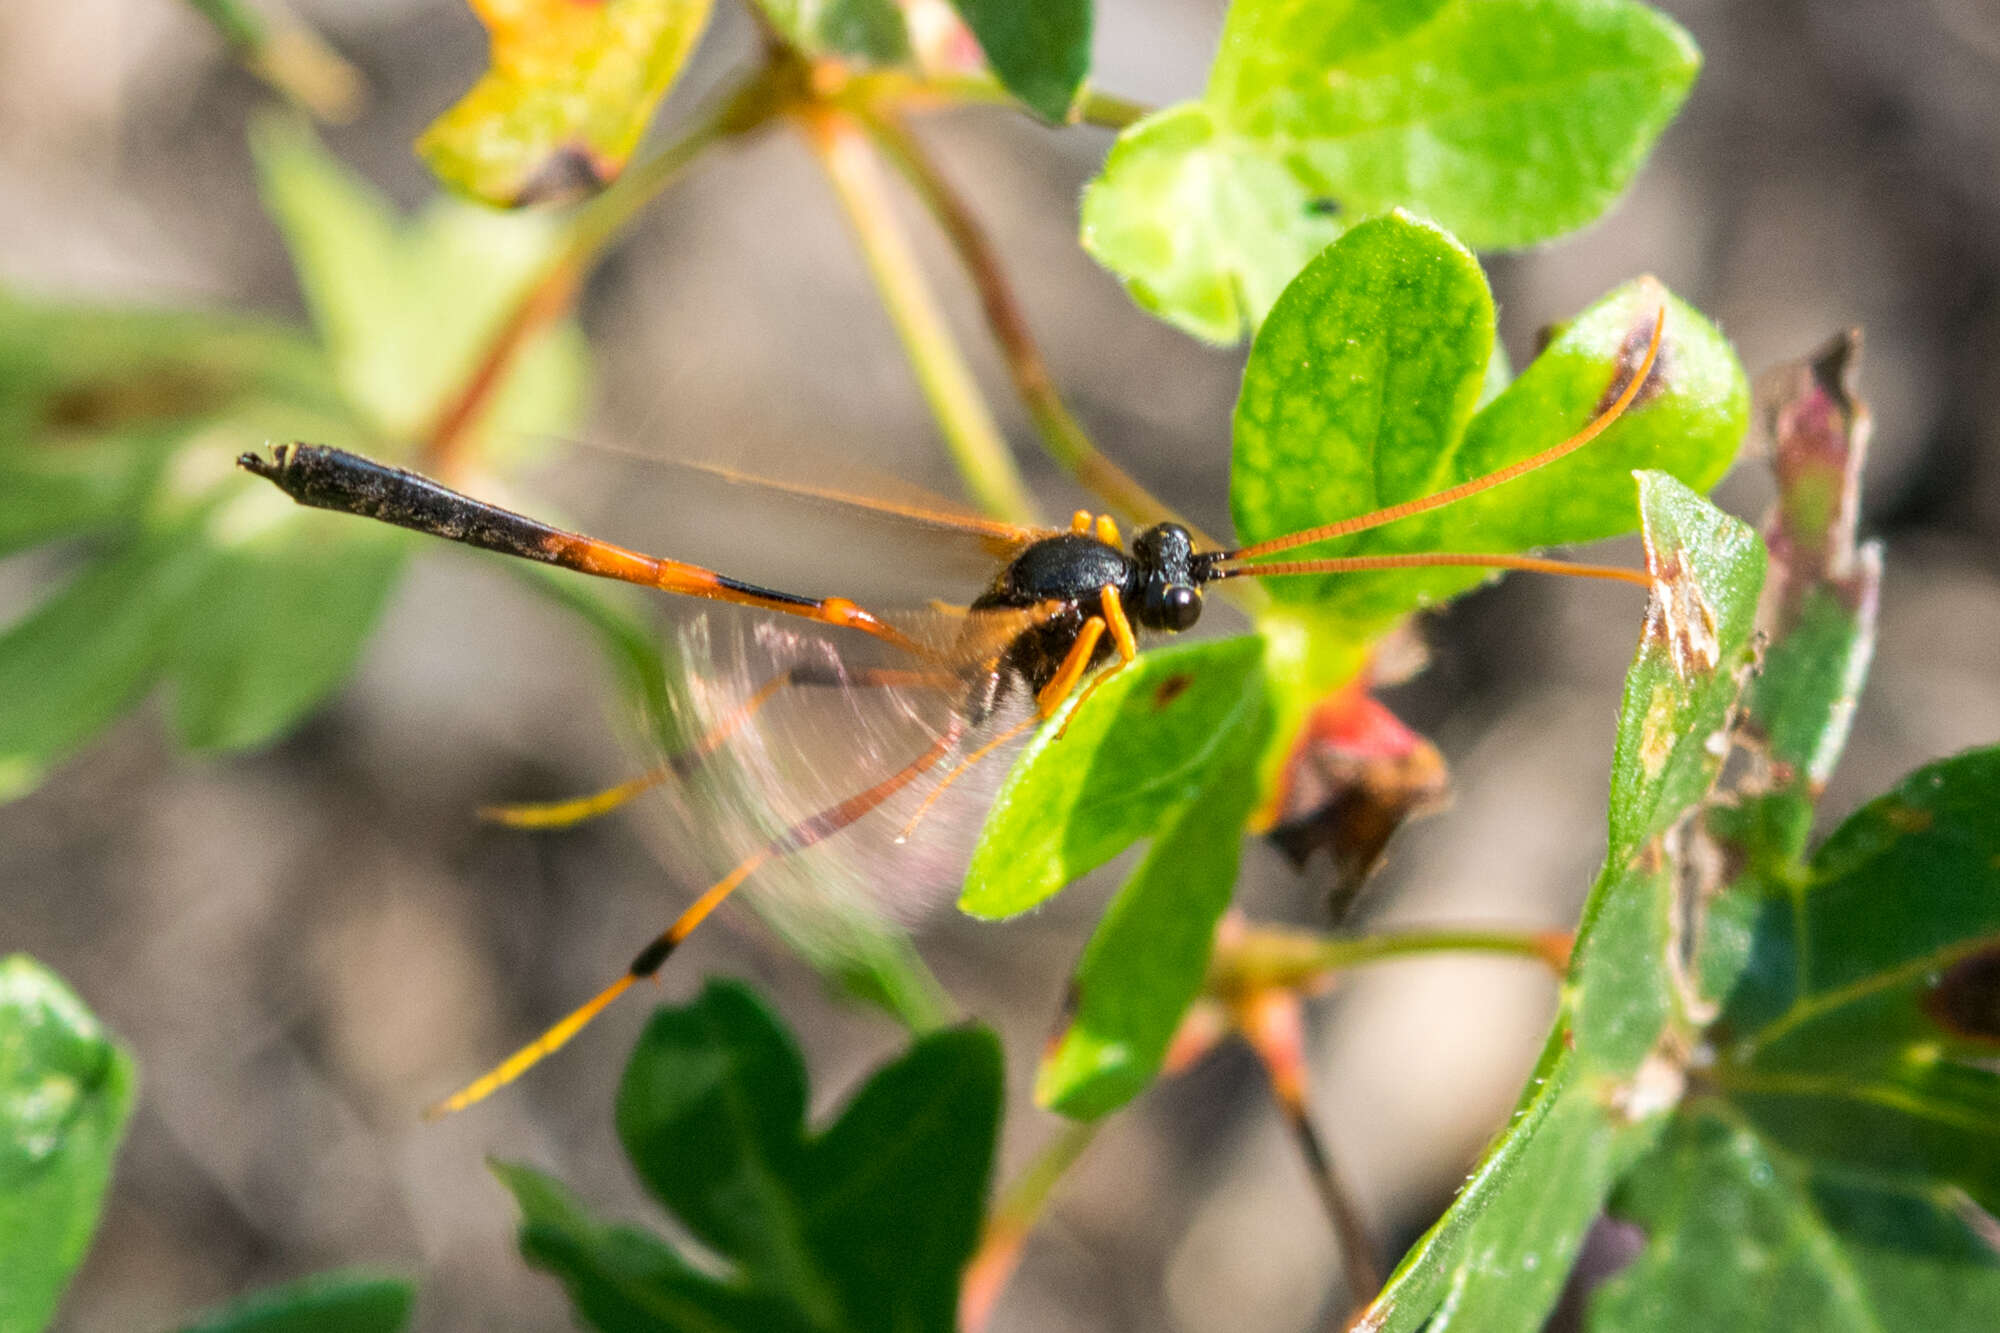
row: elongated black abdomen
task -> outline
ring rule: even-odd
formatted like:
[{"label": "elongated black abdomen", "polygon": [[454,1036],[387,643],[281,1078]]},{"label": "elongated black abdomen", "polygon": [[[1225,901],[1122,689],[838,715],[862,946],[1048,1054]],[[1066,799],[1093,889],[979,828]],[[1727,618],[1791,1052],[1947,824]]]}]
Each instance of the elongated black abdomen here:
[{"label": "elongated black abdomen", "polygon": [[294,444],[275,447],[270,462],[251,452],[238,459],[239,466],[273,482],[299,504],[366,517],[476,547],[548,563],[558,563],[559,539],[570,537],[563,530],[471,498],[419,474],[380,463],[340,449],[320,445]]}]

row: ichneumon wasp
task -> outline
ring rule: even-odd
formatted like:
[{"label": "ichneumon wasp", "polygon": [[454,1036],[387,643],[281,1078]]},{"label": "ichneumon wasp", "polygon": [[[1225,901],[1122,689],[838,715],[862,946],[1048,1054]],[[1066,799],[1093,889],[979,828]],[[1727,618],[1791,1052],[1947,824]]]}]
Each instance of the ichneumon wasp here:
[{"label": "ichneumon wasp", "polygon": [[426,477],[335,448],[299,443],[241,456],[239,466],[271,481],[299,504],[362,516],[483,549],[689,597],[731,603],[873,637],[903,660],[898,666],[870,668],[833,680],[809,663],[779,669],[660,771],[585,800],[521,810],[510,822],[555,825],[595,815],[665,777],[691,772],[783,689],[819,684],[888,688],[919,686],[948,692],[955,704],[926,746],[870,784],[805,814],[746,852],[634,958],[624,975],[508,1059],[430,1110],[441,1115],[478,1102],[560,1047],[639,979],[655,975],[678,945],[754,874],[848,829],[927,776],[943,770],[905,827],[906,833],[961,775],[1030,729],[1084,703],[1096,687],[1138,656],[1140,633],[1178,634],[1199,622],[1205,588],[1224,579],[1352,572],[1420,566],[1473,566],[1616,580],[1651,587],[1645,571],[1517,555],[1445,552],[1271,560],[1264,557],[1354,534],[1439,508],[1551,464],[1594,440],[1634,404],[1652,377],[1665,327],[1665,306],[1654,315],[1643,354],[1616,393],[1589,422],[1562,442],[1502,468],[1423,497],[1234,549],[1199,550],[1187,527],[1172,521],[1147,526],[1126,548],[1114,518],[1078,511],[1067,531],[1024,527],[979,517],[937,513],[786,482],[778,488],[971,533],[1007,554],[1000,569],[980,596],[954,614],[902,621],[839,597],[811,597],[758,586],[680,561],[646,554],[556,527],[460,493]]}]

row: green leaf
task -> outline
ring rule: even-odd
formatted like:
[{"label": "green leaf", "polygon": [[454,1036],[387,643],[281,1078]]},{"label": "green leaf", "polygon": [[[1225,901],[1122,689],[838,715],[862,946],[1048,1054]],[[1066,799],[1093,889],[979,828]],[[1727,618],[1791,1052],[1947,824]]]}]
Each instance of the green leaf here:
[{"label": "green leaf", "polygon": [[1610,797],[1610,854],[1584,909],[1557,1022],[1520,1107],[1444,1216],[1409,1252],[1355,1327],[1366,1330],[1538,1330],[1559,1294],[1585,1233],[1620,1174],[1656,1140],[1679,1098],[1686,1077],[1675,1054],[1689,1040],[1670,969],[1678,869],[1664,847],[1667,833],[1698,805],[1722,764],[1718,745],[1746,675],[1765,558],[1756,537],[1668,476],[1641,474],[1640,494],[1656,595],[1625,690]]},{"label": "green leaf", "polygon": [[1071,985],[1069,1023],[1040,1066],[1035,1090],[1036,1102],[1075,1118],[1095,1118],[1116,1109],[1145,1088],[1157,1074],[1170,1041],[1188,1007],[1203,987],[1217,923],[1230,902],[1238,870],[1243,831],[1260,795],[1253,773],[1269,729],[1269,708],[1253,675],[1242,692],[1248,710],[1226,723],[1221,746],[1207,768],[1207,783],[1178,805],[1092,935]]},{"label": "green leaf", "polygon": [[415,1292],[410,1282],[347,1271],[317,1275],[253,1294],[200,1317],[184,1327],[182,1333],[396,1333],[407,1326]]},{"label": "green leaf", "polygon": [[1776,1149],[1719,1102],[1695,1101],[1654,1153],[1636,1168],[1616,1201],[1616,1212],[1648,1230],[1651,1241],[1632,1264],[1594,1293],[1587,1322],[1593,1333],[1663,1333],[1685,1329],[1811,1329],[1837,1333],[1867,1333],[1906,1328],[1942,1333],[1977,1333],[1990,1327],[2000,1303],[2000,1256],[1973,1234],[1941,1190],[1887,1188],[1851,1179],[1831,1164],[1816,1164]]},{"label": "green leaf", "polygon": [[[235,477],[232,455],[286,429],[326,429],[335,437],[354,434],[323,361],[302,338],[274,326],[195,315],[72,308],[0,299],[0,354],[11,371],[0,394],[0,548],[64,537],[86,537],[84,564],[0,634],[0,798],[21,793],[181,665],[177,644],[200,654],[214,667],[270,677],[266,646],[251,642],[232,660],[227,647],[257,627],[222,624],[234,591],[216,582],[217,562],[246,532],[243,509],[226,502],[232,496],[311,541],[330,576],[280,607],[296,620],[313,622],[315,603],[338,608],[340,582],[364,574],[339,558],[360,535],[315,524],[302,527]],[[296,696],[288,717],[266,689],[264,717],[244,725],[211,711],[215,743],[259,740],[314,701],[331,681],[329,672],[312,663],[274,692]]]},{"label": "green leaf", "polygon": [[1234,733],[1255,719],[1259,707],[1261,643],[1249,637],[1152,649],[1100,687],[1084,706],[1038,733],[1015,764],[989,813],[970,864],[959,907],[973,916],[995,919],[1026,911],[1176,817],[1180,808],[1209,786],[1213,770],[1230,752]]},{"label": "green leaf", "polygon": [[[1621,287],[1583,313],[1509,385],[1474,414],[1491,352],[1491,303],[1473,260],[1442,231],[1403,216],[1360,225],[1316,259],[1288,290],[1253,346],[1236,412],[1231,502],[1240,538],[1251,543],[1428,495],[1548,449],[1593,420],[1629,375],[1663,305],[1668,323],[1651,385],[1621,419],[1594,442],[1552,465],[1437,510],[1293,553],[1305,557],[1458,551],[1512,553],[1615,536],[1636,526],[1638,511],[1629,473],[1638,467],[1665,471],[1702,490],[1726,472],[1747,426],[1748,395],[1743,372],[1728,344],[1700,315],[1647,280]],[[1479,569],[1433,568],[1273,579],[1268,586],[1283,611],[1308,611],[1321,639],[1371,640],[1409,611],[1456,594],[1493,576]]]},{"label": "green leaf", "polygon": [[911,54],[909,34],[901,8],[892,0],[755,0],[760,10],[790,45],[811,56],[837,56],[874,66],[893,67],[909,61]]},{"label": "green leaf", "polygon": [[978,41],[990,67],[1009,91],[1047,121],[1064,122],[1088,72],[1093,22],[1093,0],[951,0]]},{"label": "green leaf", "polygon": [[[414,440],[425,432],[446,396],[470,376],[499,326],[554,260],[564,238],[557,220],[537,214],[501,214],[439,198],[406,222],[382,195],[328,154],[303,120],[274,114],[257,120],[252,137],[265,205],[285,235],[309,307],[347,399],[379,434],[393,440]],[[525,345],[472,441],[560,434],[581,414],[586,390],[586,349],[572,319]],[[596,9],[565,4],[567,13],[595,13]]]},{"label": "green leaf", "polygon": [[345,678],[378,616],[410,543],[399,532],[305,511],[223,475],[219,489],[229,497],[158,531],[138,531],[2,632],[0,642],[0,797],[18,795],[164,680],[174,687],[173,721],[184,744],[196,749],[239,749],[265,743],[297,720]]},{"label": "green leaf", "polygon": [[[1240,540],[1253,543],[1430,493],[1473,475],[1453,464],[1480,395],[1494,347],[1494,304],[1474,255],[1436,225],[1399,214],[1359,225],[1323,252],[1292,282],[1253,344],[1234,414],[1231,505]],[[1320,606],[1357,576],[1285,577],[1266,585],[1278,601]],[[1312,553],[1346,553],[1330,543]]]},{"label": "green leaf", "polygon": [[[1640,473],[1648,570],[1656,581],[1639,657],[1627,677],[1613,757],[1607,864],[1621,864],[1640,856],[1707,794],[1721,761],[1721,747],[1709,742],[1723,734],[1745,682],[1735,679],[1751,648],[1750,615],[1757,603],[1766,567],[1763,545],[1748,528],[1669,476]],[[1690,735],[1703,738],[1702,746],[1688,745]]]},{"label": "green leaf", "polygon": [[2000,1204],[2000,1076],[1991,1059],[2000,1035],[2000,847],[1991,814],[2000,795],[2000,750],[1973,751],[1923,770],[1851,818],[1801,867],[1816,800],[1839,754],[1871,646],[1880,551],[1852,543],[1867,414],[1852,390],[1858,344],[1852,334],[1761,381],[1780,495],[1767,526],[1774,554],[1765,667],[1748,697],[1745,725],[1760,755],[1733,802],[1707,816],[1738,876],[1707,909],[1697,959],[1704,990],[1727,1001],[1703,1051],[1703,1094],[1689,1103],[1668,1140],[1632,1170],[1612,1208],[1647,1229],[1650,1242],[1633,1265],[1599,1292],[1590,1311],[1594,1330],[1643,1330],[1679,1327],[1984,1329],[2000,1302],[2000,1260],[1972,1223],[1970,1209]]},{"label": "green leaf", "polygon": [[0,634],[0,799],[15,797],[38,785],[49,767],[88,741],[141,697],[161,670],[175,619],[204,564],[205,552],[174,532],[165,537],[133,542],[115,555],[88,568]]},{"label": "green leaf", "polygon": [[1805,590],[1799,598],[1790,622],[1773,640],[1752,697],[1751,710],[1772,758],[1786,767],[1808,793],[1823,788],[1843,749],[1862,683],[1872,660],[1875,612],[1881,572],[1881,547],[1871,543],[1857,552],[1855,584],[1846,588],[1824,585]]},{"label": "green leaf", "polygon": [[[406,226],[378,196],[332,161],[299,123],[272,118],[254,136],[267,199],[287,230],[326,350],[279,326],[202,315],[70,307],[0,298],[0,554],[57,538],[84,538],[80,568],[0,633],[0,799],[19,794],[163,681],[173,685],[173,723],[186,745],[204,749],[248,748],[281,733],[336,686],[352,666],[393,584],[409,542],[399,534],[346,518],[303,512],[235,470],[234,456],[274,438],[305,437],[386,454],[418,434],[473,367],[487,338],[549,262],[559,238],[547,220],[501,217],[459,205],[437,207]],[[479,428],[527,440],[566,430],[583,404],[583,347],[572,323],[524,349]]]},{"label": "green leaf", "polygon": [[1922,769],[1851,817],[1819,848],[1806,872],[1765,904],[1744,972],[1717,1028],[1715,1082],[1748,1124],[1783,1150],[1912,1188],[1954,1184],[1989,1210],[2000,1209],[2000,1078],[1991,1065],[2000,982],[2000,822],[1992,817],[2000,792],[2000,749],[1975,750]]},{"label": "green leaf", "polygon": [[1083,199],[1084,247],[1122,278],[1140,305],[1201,338],[1230,343],[1253,331],[1293,275],[1349,221],[1404,206],[1433,217],[1477,249],[1515,247],[1546,240],[1596,219],[1626,186],[1693,81],[1700,59],[1691,39],[1670,20],[1630,0],[1348,0],[1310,4],[1289,0],[1239,0],[1232,4],[1205,95],[1150,116],[1123,133]]},{"label": "green leaf", "polygon": [[973,916],[1002,917],[1028,909],[1143,838],[1154,843],[1091,938],[1073,984],[1071,1021],[1038,1073],[1036,1100],[1068,1115],[1093,1118],[1116,1108],[1151,1082],[1181,1015],[1201,987],[1217,921],[1231,898],[1245,825],[1259,795],[1254,766],[1271,726],[1260,637],[1246,637],[1152,649],[1114,676],[1063,720],[1041,730],[1017,762],[990,813],[973,857],[959,906]]},{"label": "green leaf", "polygon": [[0,1333],[36,1333],[48,1322],[95,1229],[116,1151],[132,1104],[136,1076],[133,1063],[61,980],[25,955],[0,958]]},{"label": "green leaf", "polygon": [[19,299],[0,289],[0,555],[62,536],[119,529],[137,520],[160,481],[171,449],[218,420],[255,416],[266,403],[290,402],[305,407],[314,419],[340,411],[336,390],[316,349],[291,330],[261,321],[175,312],[64,305]]},{"label": "green leaf", "polygon": [[[398,530],[293,508],[266,527],[215,549],[179,611],[168,651],[174,691],[172,719],[182,744],[197,750],[242,750],[273,740],[342,683],[353,667],[401,572],[411,542]],[[211,534],[222,537],[228,525],[220,522]],[[262,496],[242,506],[263,508]]]},{"label": "green leaf", "polygon": [[600,189],[619,175],[706,26],[711,0],[610,0],[580,5],[571,0],[470,0],[490,34],[492,67],[464,97],[432,124],[418,140],[417,149],[442,181],[484,202],[506,207],[571,198]]},{"label": "green leaf", "polygon": [[645,1032],[618,1092],[619,1134],[645,1187],[729,1269],[722,1277],[696,1269],[651,1235],[593,1224],[559,1188],[520,1167],[501,1168],[525,1215],[523,1252],[564,1279],[581,1313],[602,1329],[949,1330],[955,1312],[958,1274],[976,1244],[998,1122],[1001,1081],[1000,1049],[989,1033],[968,1027],[921,1036],[904,1056],[877,1071],[822,1134],[806,1130],[806,1073],[792,1040],[754,996],[738,984],[714,982],[690,1006],[659,1011]]},{"label": "green leaf", "polygon": [[514,1196],[524,1218],[519,1241],[526,1260],[560,1278],[581,1320],[604,1333],[660,1333],[665,1330],[705,1333],[808,1333],[815,1328],[779,1293],[751,1291],[724,1284],[686,1262],[664,1241],[640,1229],[597,1223],[560,1184],[525,1166],[495,1162],[492,1169]]}]

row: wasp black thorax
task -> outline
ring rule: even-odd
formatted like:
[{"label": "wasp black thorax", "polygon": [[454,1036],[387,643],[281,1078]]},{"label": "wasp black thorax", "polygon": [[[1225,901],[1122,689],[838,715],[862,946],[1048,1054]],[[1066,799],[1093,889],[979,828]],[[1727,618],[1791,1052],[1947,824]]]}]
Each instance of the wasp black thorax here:
[{"label": "wasp black thorax", "polygon": [[[1046,621],[1025,633],[1006,653],[1005,664],[1038,689],[1052,677],[1089,619],[1104,614],[1103,589],[1115,587],[1127,618],[1138,628],[1169,633],[1187,630],[1199,619],[1201,604],[1192,541],[1186,529],[1170,522],[1147,529],[1136,536],[1130,555],[1088,533],[1064,533],[1037,540],[1020,551],[974,604],[974,609],[1029,608],[1054,603],[1061,608]],[[1092,665],[1111,656],[1114,647],[1108,635],[1098,646]]]}]

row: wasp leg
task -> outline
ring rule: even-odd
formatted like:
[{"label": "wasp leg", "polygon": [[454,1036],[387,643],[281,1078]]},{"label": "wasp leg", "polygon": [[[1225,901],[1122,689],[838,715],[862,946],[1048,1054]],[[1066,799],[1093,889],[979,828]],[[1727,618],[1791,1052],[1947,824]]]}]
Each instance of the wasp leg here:
[{"label": "wasp leg", "polygon": [[1091,531],[1093,520],[1091,512],[1083,509],[1078,509],[1073,513],[1070,525],[1070,532],[1077,534],[1086,534]]},{"label": "wasp leg", "polygon": [[1100,591],[1103,617],[1118,653],[1119,660],[1108,667],[1083,687],[1056,737],[1060,740],[1079,711],[1098,688],[1136,660],[1138,651],[1135,634],[1122,606],[1122,600],[1114,587],[1107,586]]},{"label": "wasp leg", "polygon": [[611,813],[667,780],[676,771],[672,764],[661,764],[623,782],[587,795],[548,802],[512,803],[481,806],[477,812],[480,819],[517,829],[548,830],[568,828]]},{"label": "wasp leg", "polygon": [[1101,616],[1094,616],[1085,621],[1076,639],[1055,673],[1037,694],[1037,711],[1041,721],[1051,717],[1075,689],[1087,669],[1098,644],[1106,630],[1106,622]]},{"label": "wasp leg", "polygon": [[1098,515],[1095,521],[1095,534],[1100,541],[1115,548],[1122,548],[1122,539],[1119,528],[1114,518],[1108,514]]},{"label": "wasp leg", "polygon": [[[1115,586],[1107,585],[1100,590],[1102,613],[1086,621],[1077,639],[1049,682],[1037,696],[1037,712],[966,756],[928,795],[898,835],[898,841],[906,840],[944,792],[975,764],[1053,715],[1076,688],[1104,634],[1110,633],[1120,659],[1083,688],[1070,717],[1102,682],[1128,665],[1137,657],[1136,637]],[[1060,740],[1069,725],[1067,718],[1055,737]],[[1100,527],[1112,520],[1100,518]],[[1117,535],[1113,525],[1112,540]]]},{"label": "wasp leg", "polygon": [[944,793],[972,768],[997,750],[1015,740],[1041,723],[1043,719],[1037,712],[1004,731],[971,753],[948,772],[935,788],[931,790],[896,836],[896,842],[906,842]]},{"label": "wasp leg", "polygon": [[1130,664],[1138,655],[1136,635],[1122,605],[1122,598],[1114,585],[1107,585],[1100,589],[1101,614],[1106,623],[1120,658],[1120,667]]},{"label": "wasp leg", "polygon": [[426,1118],[435,1118],[469,1107],[514,1080],[544,1058],[559,1049],[638,980],[655,975],[679,945],[760,868],[820,842],[857,822],[941,761],[963,737],[964,723],[956,721],[920,756],[872,786],[791,826],[737,864],[729,873],[705,890],[667,929],[639,952],[623,976],[481,1077],[426,1111]]}]

